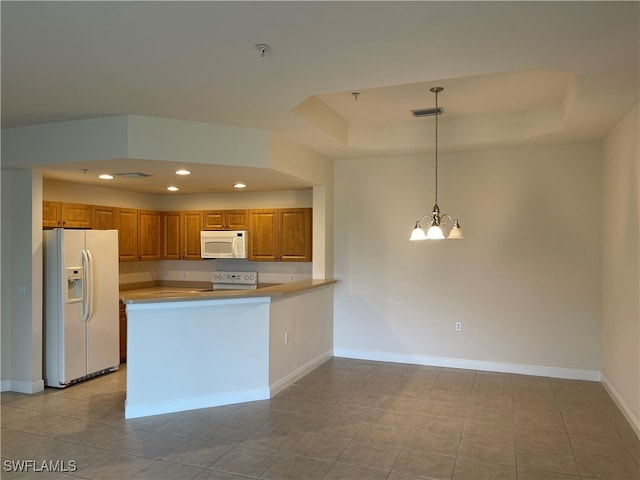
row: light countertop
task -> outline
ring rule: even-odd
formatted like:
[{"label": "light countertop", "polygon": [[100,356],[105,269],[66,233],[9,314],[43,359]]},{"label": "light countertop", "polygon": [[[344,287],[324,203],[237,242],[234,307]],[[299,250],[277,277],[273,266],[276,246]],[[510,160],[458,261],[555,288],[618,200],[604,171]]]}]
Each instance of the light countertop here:
[{"label": "light countertop", "polygon": [[295,294],[336,283],[338,281],[331,279],[308,279],[289,283],[275,284],[256,289],[234,290],[202,291],[207,287],[195,286],[156,286],[126,290],[121,290],[120,297],[125,304],[155,303],[189,301],[227,299],[236,299],[258,297],[274,297]]}]

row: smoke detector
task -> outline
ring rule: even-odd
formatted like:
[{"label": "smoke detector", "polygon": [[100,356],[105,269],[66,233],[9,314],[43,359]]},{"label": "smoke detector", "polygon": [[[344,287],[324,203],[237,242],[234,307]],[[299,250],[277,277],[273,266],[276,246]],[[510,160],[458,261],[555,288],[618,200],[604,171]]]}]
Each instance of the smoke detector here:
[{"label": "smoke detector", "polygon": [[260,43],[262,44],[256,44],[256,48],[258,51],[260,56],[264,58],[265,57],[267,57],[270,53],[271,49],[269,45]]}]

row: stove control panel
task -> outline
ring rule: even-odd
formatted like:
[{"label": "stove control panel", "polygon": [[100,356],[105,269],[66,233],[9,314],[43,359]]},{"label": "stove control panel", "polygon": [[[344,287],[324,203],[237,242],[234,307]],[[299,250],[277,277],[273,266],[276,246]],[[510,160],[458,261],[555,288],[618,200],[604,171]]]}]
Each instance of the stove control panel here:
[{"label": "stove control panel", "polygon": [[237,284],[252,285],[257,284],[257,279],[258,275],[257,272],[213,272],[213,284]]}]

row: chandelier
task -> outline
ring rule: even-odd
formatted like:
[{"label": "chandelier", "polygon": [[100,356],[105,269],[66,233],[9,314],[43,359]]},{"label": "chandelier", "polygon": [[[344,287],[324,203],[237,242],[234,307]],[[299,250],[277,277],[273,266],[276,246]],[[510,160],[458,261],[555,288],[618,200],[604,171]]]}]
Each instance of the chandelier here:
[{"label": "chandelier", "polygon": [[[452,225],[449,234],[446,238],[451,239],[464,239],[463,232],[458,220],[446,213],[441,214],[438,204],[438,118],[442,111],[438,106],[438,94],[443,91],[443,87],[434,87],[429,90],[435,94],[435,110],[431,111],[435,118],[435,203],[431,212],[424,215],[421,219],[416,221],[415,226],[410,237],[411,241],[431,239],[445,239],[441,226],[444,225],[449,221]],[[430,224],[426,235],[420,224],[426,217],[430,217]]]}]

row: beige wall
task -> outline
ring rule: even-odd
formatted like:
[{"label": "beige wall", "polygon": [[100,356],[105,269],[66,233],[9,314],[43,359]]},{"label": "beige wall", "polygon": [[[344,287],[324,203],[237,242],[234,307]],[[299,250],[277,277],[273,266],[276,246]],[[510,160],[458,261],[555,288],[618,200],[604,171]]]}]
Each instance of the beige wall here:
[{"label": "beige wall", "polygon": [[272,299],[270,304],[269,341],[269,381],[272,395],[310,371],[323,361],[332,356],[333,328],[332,308],[333,302],[332,287],[328,286],[301,294]]},{"label": "beige wall", "polygon": [[602,318],[602,370],[605,383],[640,435],[640,269],[639,244],[640,214],[639,172],[640,154],[638,134],[639,130],[639,108],[637,104],[608,136],[604,143],[603,170],[603,203],[604,219],[602,231],[603,239]]},{"label": "beige wall", "polygon": [[218,193],[195,195],[154,195],[137,193],[60,181],[49,179],[43,179],[43,194],[45,200],[71,202],[120,207],[167,211],[184,210],[250,208],[268,208],[311,207],[313,203],[313,193],[311,189],[291,191],[269,192],[248,192]]},{"label": "beige wall", "polygon": [[43,337],[42,304],[43,287],[42,280],[42,210],[41,206],[42,194],[40,172],[27,170],[2,170],[2,177],[2,311],[1,326],[2,348],[2,391],[10,390],[26,393],[36,393],[44,388],[42,377],[42,345]]},{"label": "beige wall", "polygon": [[[460,218],[466,237],[463,241],[408,242],[414,222],[431,209],[434,202],[433,155],[343,160],[335,162],[335,276],[339,281],[335,289],[335,347],[337,355],[599,380],[600,360],[600,291],[601,149],[598,143],[447,153],[440,155],[440,208]],[[462,322],[462,333],[454,330],[457,321]]]}]

